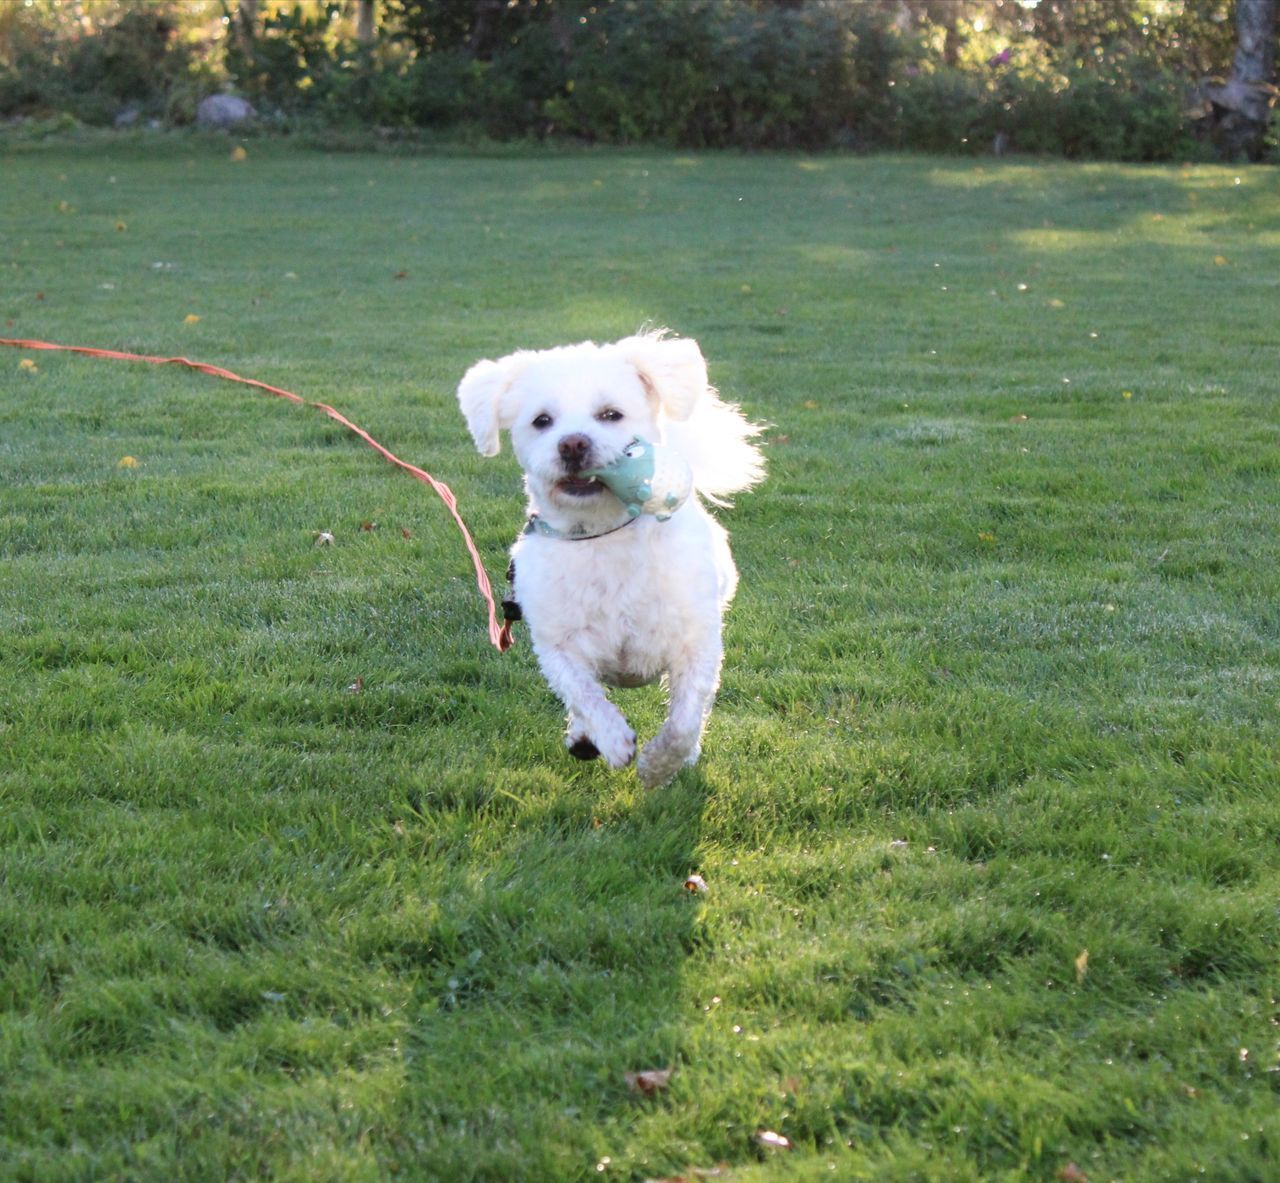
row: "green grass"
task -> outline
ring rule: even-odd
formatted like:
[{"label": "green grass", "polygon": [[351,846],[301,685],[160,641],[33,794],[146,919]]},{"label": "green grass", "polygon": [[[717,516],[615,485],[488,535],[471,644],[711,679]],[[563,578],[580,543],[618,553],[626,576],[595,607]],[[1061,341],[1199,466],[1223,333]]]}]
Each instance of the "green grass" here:
[{"label": "green grass", "polygon": [[[665,324],[700,340],[723,392],[769,423],[770,480],[727,515],[744,581],[728,622],[725,682],[699,767],[660,793],[562,754],[560,714],[523,643],[506,657],[489,650],[466,556],[440,503],[319,414],[187,371],[0,349],[0,1177],[18,1180],[646,1180],[724,1164],[727,1180],[1059,1180],[1273,1180],[1278,1155],[1280,535],[1280,179],[1273,171],[922,159],[640,154],[462,156],[328,155],[255,140],[239,163],[222,143],[162,138],[0,148],[0,335],[193,356],[337,405],[390,447],[451,483],[497,577],[522,513],[515,462],[475,457],[452,399],[458,377],[477,357]],[[625,1072],[675,1065],[665,1094],[632,1096]],[[624,696],[643,736],[661,719],[657,691]],[[795,1149],[766,1151],[760,1130],[781,1131]],[[694,898],[681,885],[696,870],[711,890]]]}]

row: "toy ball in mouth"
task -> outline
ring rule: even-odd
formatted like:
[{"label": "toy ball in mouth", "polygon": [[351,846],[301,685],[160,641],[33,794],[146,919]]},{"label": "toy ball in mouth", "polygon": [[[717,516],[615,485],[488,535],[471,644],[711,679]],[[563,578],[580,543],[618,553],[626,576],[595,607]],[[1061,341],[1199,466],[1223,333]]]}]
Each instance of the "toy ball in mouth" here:
[{"label": "toy ball in mouth", "polygon": [[692,491],[693,479],[691,470],[683,458],[672,450],[637,437],[624,448],[616,461],[604,468],[584,471],[582,476],[594,478],[613,492],[625,506],[629,515],[634,518],[642,514],[651,514],[662,521],[670,517],[688,498]]}]

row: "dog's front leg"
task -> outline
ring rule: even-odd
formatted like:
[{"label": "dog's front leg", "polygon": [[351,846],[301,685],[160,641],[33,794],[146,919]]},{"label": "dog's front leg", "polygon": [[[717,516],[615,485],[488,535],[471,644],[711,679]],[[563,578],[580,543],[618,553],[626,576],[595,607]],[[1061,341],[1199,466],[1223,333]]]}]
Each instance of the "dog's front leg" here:
[{"label": "dog's front leg", "polygon": [[612,768],[619,769],[631,763],[635,756],[636,736],[623,715],[609,699],[588,668],[579,660],[559,649],[538,650],[539,665],[547,682],[569,712],[569,730],[565,743],[576,756],[590,751],[583,742],[591,744]]},{"label": "dog's front leg", "polygon": [[668,674],[669,705],[667,718],[657,735],[643,747],[637,762],[637,774],[645,788],[657,788],[669,782],[682,766],[694,764],[699,757],[702,734],[717,691],[723,652],[719,634],[702,650],[690,655],[689,660],[671,669]]}]

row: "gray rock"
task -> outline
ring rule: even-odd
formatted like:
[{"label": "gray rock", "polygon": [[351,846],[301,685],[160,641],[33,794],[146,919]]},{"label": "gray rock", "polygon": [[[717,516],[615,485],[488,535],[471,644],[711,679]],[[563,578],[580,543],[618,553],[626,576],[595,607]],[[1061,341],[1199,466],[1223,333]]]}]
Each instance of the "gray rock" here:
[{"label": "gray rock", "polygon": [[197,125],[201,127],[225,130],[242,125],[252,120],[257,114],[252,105],[244,99],[232,95],[219,94],[206,97],[197,105],[196,118]]}]

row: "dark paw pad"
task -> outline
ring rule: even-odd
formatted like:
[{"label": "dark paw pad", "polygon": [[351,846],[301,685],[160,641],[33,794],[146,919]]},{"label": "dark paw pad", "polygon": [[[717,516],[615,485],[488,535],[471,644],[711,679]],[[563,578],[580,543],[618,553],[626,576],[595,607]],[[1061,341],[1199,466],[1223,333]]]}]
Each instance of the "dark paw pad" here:
[{"label": "dark paw pad", "polygon": [[600,752],[591,740],[586,737],[581,737],[568,747],[569,754],[580,760],[591,760],[599,757]]}]

